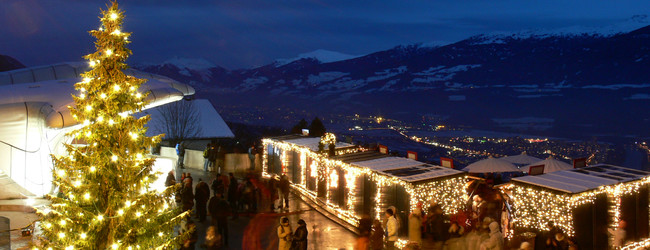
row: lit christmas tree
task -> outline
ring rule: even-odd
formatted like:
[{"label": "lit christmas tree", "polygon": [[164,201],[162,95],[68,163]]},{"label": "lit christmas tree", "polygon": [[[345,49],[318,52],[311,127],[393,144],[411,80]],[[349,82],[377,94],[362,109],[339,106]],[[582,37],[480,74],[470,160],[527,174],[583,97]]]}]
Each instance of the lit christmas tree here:
[{"label": "lit christmas tree", "polygon": [[40,224],[44,235],[36,244],[43,249],[134,249],[173,248],[189,235],[174,236],[174,228],[188,213],[181,213],[171,197],[175,191],[173,186],[160,193],[149,186],[158,178],[152,168],[154,160],[145,156],[148,148],[159,141],[161,136],[146,137],[144,125],[150,120],[148,116],[137,119],[130,115],[145,108],[147,93],[137,92],[145,80],[125,75],[122,70],[127,68],[125,61],[132,52],[125,47],[130,34],[120,30],[124,15],[114,1],[107,11],[102,11],[101,27],[89,33],[97,39],[95,43],[97,52],[85,56],[92,68],[82,75],[83,80],[75,85],[78,94],[73,96],[75,107],[70,107],[73,117],[84,126],[70,133],[81,146],[66,145],[68,156],[54,156],[54,184],[59,187],[59,195],[47,197],[52,201],[51,208],[38,212],[44,214]]}]

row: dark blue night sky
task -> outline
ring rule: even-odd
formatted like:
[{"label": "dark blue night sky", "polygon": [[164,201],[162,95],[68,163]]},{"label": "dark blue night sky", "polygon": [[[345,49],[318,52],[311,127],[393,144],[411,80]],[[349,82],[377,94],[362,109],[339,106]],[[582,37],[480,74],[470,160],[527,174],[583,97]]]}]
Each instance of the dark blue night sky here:
[{"label": "dark blue night sky", "polygon": [[[361,55],[390,48],[402,44],[424,43],[443,44],[458,41],[474,34],[532,29],[551,29],[572,26],[604,26],[623,21],[635,15],[650,13],[650,5],[646,0],[632,1],[507,1],[503,0],[491,1],[480,0],[460,1],[455,0],[417,1],[359,1],[337,0],[320,1],[306,0],[243,0],[231,1],[197,0],[193,1],[149,0],[145,1],[120,1],[121,7],[126,13],[125,31],[133,32],[131,48],[134,52],[131,62],[160,62],[172,57],[204,58],[226,68],[238,68],[260,66],[279,58],[291,58],[298,54],[320,49],[326,49],[352,55]],[[83,55],[93,51],[92,39],[86,32],[98,26],[99,8],[106,8],[107,1],[65,0],[40,1],[32,0],[0,0],[0,54],[11,55],[28,66],[68,61],[79,61]]]}]

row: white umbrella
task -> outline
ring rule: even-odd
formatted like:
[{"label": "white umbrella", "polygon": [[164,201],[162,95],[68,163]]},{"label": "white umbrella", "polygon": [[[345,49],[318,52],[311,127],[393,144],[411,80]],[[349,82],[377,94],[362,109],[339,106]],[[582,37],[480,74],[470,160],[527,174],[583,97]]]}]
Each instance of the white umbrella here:
[{"label": "white umbrella", "polygon": [[508,156],[506,156],[499,159],[501,159],[517,165],[525,165],[532,164],[536,162],[542,161],[542,159],[527,155],[525,151],[518,155]]},{"label": "white umbrella", "polygon": [[572,165],[556,159],[551,156],[550,156],[545,160],[541,161],[530,164],[521,168],[521,171],[525,172],[529,172],[529,170],[531,166],[535,166],[544,165],[544,173],[548,173],[558,171],[564,170],[573,169]]},{"label": "white umbrella", "polygon": [[479,173],[500,172],[522,172],[515,165],[509,162],[505,161],[501,159],[494,158],[490,156],[489,158],[475,162],[469,165],[461,170],[473,173]]}]

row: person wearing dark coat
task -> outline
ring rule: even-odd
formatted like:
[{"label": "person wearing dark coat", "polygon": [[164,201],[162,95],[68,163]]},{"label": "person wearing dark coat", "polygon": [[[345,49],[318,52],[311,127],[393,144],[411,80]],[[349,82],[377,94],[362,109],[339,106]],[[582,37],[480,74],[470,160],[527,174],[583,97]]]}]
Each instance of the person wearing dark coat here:
[{"label": "person wearing dark coat", "polygon": [[234,176],[233,173],[229,173],[230,178],[229,182],[230,181],[228,189],[228,201],[233,210],[233,215],[236,219],[237,215],[236,212],[237,206],[238,208],[237,203],[239,199],[239,184],[237,180]]},{"label": "person wearing dark coat", "polygon": [[228,223],[227,216],[229,215],[231,208],[227,201],[223,198],[221,194],[216,194],[210,199],[209,203],[208,208],[211,215],[212,225],[216,226],[220,235],[221,235],[225,245],[228,245]]},{"label": "person wearing dark coat", "polygon": [[166,187],[172,186],[176,184],[176,180],[174,175],[174,171],[173,170],[169,172],[166,179],[165,184]]},{"label": "person wearing dark coat", "polygon": [[433,245],[435,249],[442,249],[442,247],[446,238],[448,231],[445,224],[445,220],[442,208],[438,205],[435,205],[433,209],[432,215],[427,219],[427,223],[429,235],[430,239],[433,241]]},{"label": "person wearing dark coat", "polygon": [[279,186],[281,194],[280,204],[280,208],[282,208],[282,204],[284,200],[284,206],[287,210],[289,207],[289,199],[290,183],[287,176],[285,175],[281,175]]},{"label": "person wearing dark coat", "polygon": [[181,202],[183,207],[183,211],[193,210],[192,209],[194,205],[194,196],[191,183],[186,178],[185,184],[181,191]]},{"label": "person wearing dark coat", "polygon": [[308,231],[306,227],[306,224],[304,220],[300,219],[298,222],[298,227],[295,231],[293,237],[292,244],[290,249],[293,250],[306,250],[308,245]]},{"label": "person wearing dark coat", "polygon": [[218,172],[217,171],[217,167],[216,163],[217,157],[217,147],[216,149],[214,143],[211,147],[211,149],[209,152],[208,159],[212,167],[212,171]]},{"label": "person wearing dark coat", "polygon": [[199,180],[199,181],[195,188],[194,196],[196,203],[197,216],[198,216],[200,222],[204,222],[206,218],[206,212],[207,214],[206,208],[208,200],[210,197],[210,191],[208,185],[200,179]]},{"label": "person wearing dark coat", "polygon": [[373,221],[372,232],[370,236],[370,249],[375,250],[380,250],[384,248],[384,240],[383,242],[384,235],[384,231],[382,227],[381,222],[376,219]]},{"label": "person wearing dark coat", "polygon": [[222,179],[221,174],[217,174],[215,179],[212,181],[211,186],[213,193],[214,194],[218,193],[223,195],[225,191],[225,186]]},{"label": "person wearing dark coat", "polygon": [[277,199],[278,194],[277,189],[278,191],[278,184],[276,179],[275,178],[275,174],[273,174],[269,180],[268,182],[268,186],[270,193],[271,205],[271,211],[274,211],[275,209],[275,203]]}]

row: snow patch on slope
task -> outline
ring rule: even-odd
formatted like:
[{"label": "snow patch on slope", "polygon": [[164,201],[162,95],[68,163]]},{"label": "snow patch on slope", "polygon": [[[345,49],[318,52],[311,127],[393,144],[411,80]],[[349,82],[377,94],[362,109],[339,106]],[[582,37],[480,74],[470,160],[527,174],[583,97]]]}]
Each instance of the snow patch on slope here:
[{"label": "snow patch on slope", "polygon": [[482,66],[479,64],[475,64],[473,65],[459,65],[448,68],[446,68],[443,66],[432,67],[428,69],[421,72],[415,73],[412,75],[419,76],[423,76],[425,77],[415,78],[411,81],[414,83],[430,83],[440,81],[448,81],[452,79],[457,72],[462,72],[470,70],[468,69],[476,68]]},{"label": "snow patch on slope", "polygon": [[260,85],[265,83],[269,80],[268,79],[267,77],[259,77],[255,78],[249,78],[245,79],[243,84],[241,85],[242,89],[242,91],[246,91],[255,89]]},{"label": "snow patch on slope", "polygon": [[310,85],[317,85],[324,82],[328,82],[342,77],[350,74],[351,73],[337,72],[320,72],[317,76],[315,75],[309,75],[307,81]]},{"label": "snow patch on slope", "polygon": [[487,34],[483,34],[475,36],[472,39],[471,45],[498,44],[505,44],[509,39],[518,40],[534,38],[541,39],[552,37],[594,36],[603,37],[609,37],[623,33],[627,33],[646,26],[650,25],[650,18],[646,15],[636,15],[625,21],[607,26],[571,26],[554,29],[542,29],[526,30],[515,32],[492,32]]}]

